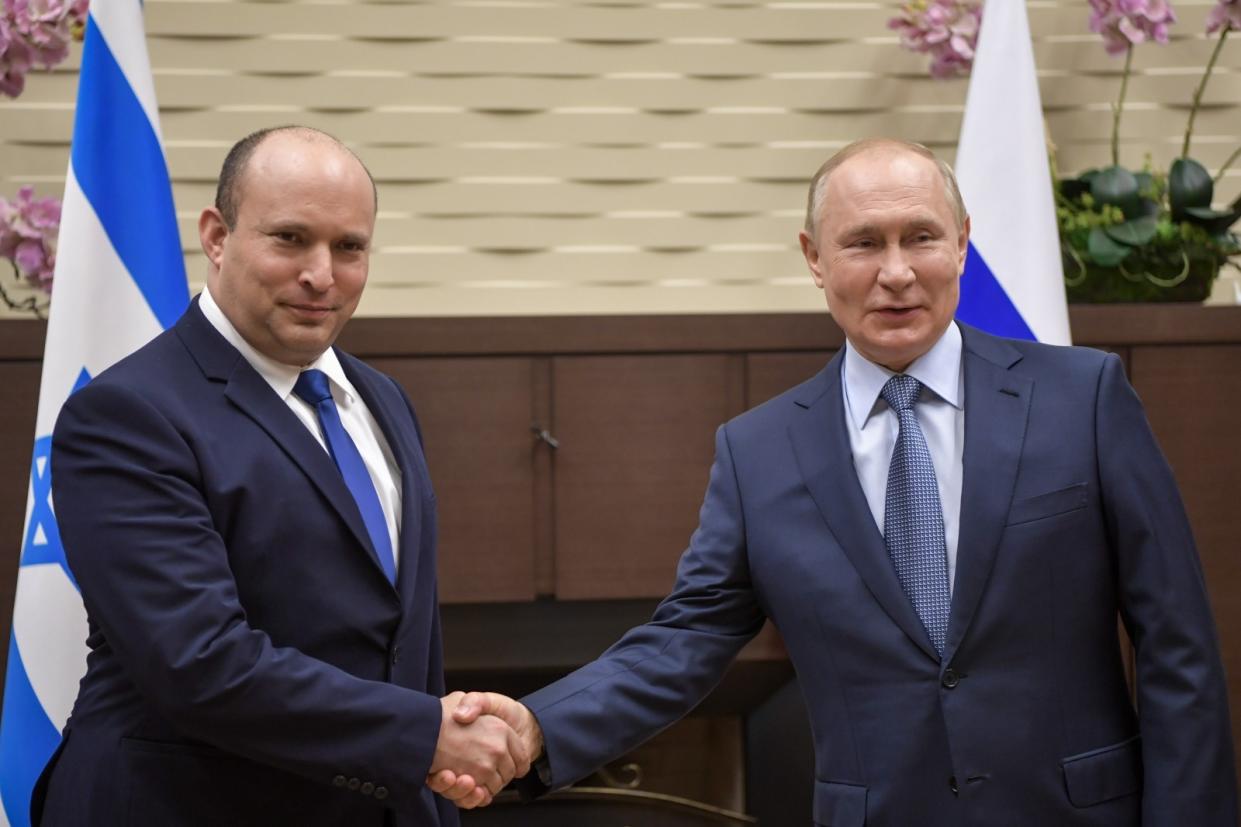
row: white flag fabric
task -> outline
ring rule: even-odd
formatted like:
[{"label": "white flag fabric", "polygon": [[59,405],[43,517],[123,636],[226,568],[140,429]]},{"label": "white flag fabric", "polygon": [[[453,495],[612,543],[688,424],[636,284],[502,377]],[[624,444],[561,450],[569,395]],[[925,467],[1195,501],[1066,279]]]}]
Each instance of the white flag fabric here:
[{"label": "white flag fabric", "polygon": [[973,66],[955,167],[962,194],[971,217],[971,237],[957,318],[998,335],[1056,344],[1071,343],[1052,185],[1044,136],[1044,124],[1026,8],[1024,0],[986,0]]},{"label": "white flag fabric", "polygon": [[0,731],[0,825],[30,826],[29,799],[35,780],[57,746],[85,670],[87,622],[79,591],[65,560],[51,500],[51,436],[63,401],[76,389],[175,322],[188,304],[188,290],[147,51],[140,0],[92,0],[83,48],[70,163],[67,174],[43,366],[24,535],[22,543]]}]

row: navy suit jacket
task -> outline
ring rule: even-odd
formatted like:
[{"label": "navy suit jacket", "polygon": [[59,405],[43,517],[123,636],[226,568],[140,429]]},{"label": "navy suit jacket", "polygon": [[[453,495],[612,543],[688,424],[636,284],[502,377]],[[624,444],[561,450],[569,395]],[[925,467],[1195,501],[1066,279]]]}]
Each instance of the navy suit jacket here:
[{"label": "navy suit jacket", "polygon": [[[770,617],[783,636],[809,710],[816,754],[813,819],[821,827],[1164,825],[1236,827],[1236,797],[1226,687],[1199,563],[1176,485],[1117,357],[1096,351],[1002,340],[963,325],[965,396],[964,476],[956,579],[944,657],[939,658],[898,581],[852,465],[842,401],[841,354],[814,378],[729,422],[717,432],[716,455],[698,527],[679,565],[675,588],[648,624],[633,630],[595,662],[525,699],[544,729],[552,786],[561,786],[629,750],[687,712],[714,686],[733,657]],[[1135,644],[1139,714],[1131,703],[1118,642],[1118,612]]]},{"label": "navy suit jacket", "polygon": [[399,467],[403,492],[397,585],[390,584],[379,566],[362,518],[331,457],[243,357],[208,323],[195,302],[176,325],[71,396],[58,419],[53,440],[53,494],[62,539],[90,619],[87,670],[60,749],[36,788],[31,810],[44,825],[347,825],[456,827],[456,809],[424,787],[441,724],[442,661],[436,593],[435,503],[412,406],[394,381],[341,352],[344,369],[382,429]]}]

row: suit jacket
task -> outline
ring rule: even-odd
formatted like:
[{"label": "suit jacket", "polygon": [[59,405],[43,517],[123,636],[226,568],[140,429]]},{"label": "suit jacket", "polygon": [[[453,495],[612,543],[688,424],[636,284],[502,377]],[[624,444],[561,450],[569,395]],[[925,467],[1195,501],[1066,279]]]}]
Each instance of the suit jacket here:
[{"label": "suit jacket", "polygon": [[[679,565],[676,586],[649,623],[630,632],[595,662],[525,699],[543,727],[553,787],[563,785],[630,749],[691,709],[714,686],[735,654],[770,617],[782,634],[807,703],[816,751],[813,822],[824,827],[1156,825],[1236,826],[1236,792],[1225,683],[1199,562],[1176,485],[1117,357],[1096,351],[1003,340],[962,325],[965,390],[964,474],[957,570],[945,651],[940,659],[899,583],[854,471],[842,404],[841,353],[818,376],[722,426],[699,524]],[[1118,642],[1118,612],[1136,647],[1138,709],[1131,703]]]},{"label": "suit jacket", "polygon": [[394,587],[382,572],[359,511],[331,457],[246,360],[208,323],[195,302],[176,325],[72,395],[59,417],[53,437],[53,493],[62,539],[90,619],[87,670],[61,745],[35,791],[31,812],[46,825],[347,825],[456,827],[456,809],[424,787],[441,724],[442,657],[436,596],[435,503],[412,406],[394,381],[341,352],[342,367],[379,423],[401,471],[402,501],[398,581]]}]

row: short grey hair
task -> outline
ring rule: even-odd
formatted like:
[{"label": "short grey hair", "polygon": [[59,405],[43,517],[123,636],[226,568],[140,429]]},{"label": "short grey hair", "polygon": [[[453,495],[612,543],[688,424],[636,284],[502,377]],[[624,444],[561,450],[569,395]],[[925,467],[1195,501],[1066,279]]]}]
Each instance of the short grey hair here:
[{"label": "short grey hair", "polygon": [[882,137],[871,137],[854,141],[838,151],[821,166],[810,181],[805,220],[805,232],[812,239],[816,237],[826,185],[831,172],[853,157],[872,151],[885,148],[908,152],[930,160],[937,166],[945,185],[945,196],[953,211],[958,229],[963,227],[968,216],[953,170],[949,164],[936,156],[930,149],[919,143],[898,138]]}]

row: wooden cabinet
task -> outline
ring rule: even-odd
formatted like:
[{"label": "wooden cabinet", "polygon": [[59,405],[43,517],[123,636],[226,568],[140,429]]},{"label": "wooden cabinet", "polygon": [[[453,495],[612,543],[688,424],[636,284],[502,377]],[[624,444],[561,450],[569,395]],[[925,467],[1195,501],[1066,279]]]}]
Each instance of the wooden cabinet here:
[{"label": "wooden cabinet", "polygon": [[792,353],[767,353],[751,354],[746,357],[747,390],[745,408],[749,409],[762,403],[814,376],[829,362],[836,351],[811,351]]},{"label": "wooden cabinet", "polygon": [[714,454],[714,435],[718,426],[747,408],[817,372],[831,355],[827,350],[794,354],[592,354],[548,357],[373,357],[367,361],[400,381],[417,408],[438,501],[440,524],[440,590],[442,603],[515,602],[550,596],[560,600],[660,598],[670,590],[677,562],[693,533]]},{"label": "wooden cabinet", "polygon": [[[603,601],[598,631],[585,623],[570,650],[546,668],[553,672],[594,654],[631,621],[639,621],[672,584],[674,567],[695,526],[713,455],[713,435],[718,424],[815,374],[844,342],[839,330],[826,314],[788,315],[461,319],[357,319],[346,328],[340,346],[397,378],[417,407],[438,498],[440,525],[440,582],[451,667],[516,669],[547,644],[548,629],[566,628],[593,601]],[[1119,351],[1177,476],[1193,524],[1219,627],[1241,727],[1241,559],[1236,552],[1236,506],[1241,483],[1241,307],[1155,306],[1072,307],[1075,342]],[[0,536],[13,552],[0,570],[0,634],[7,634],[25,506],[44,327],[33,321],[0,322],[0,375],[5,402],[0,411]],[[777,639],[765,637],[747,651],[750,663],[773,663],[783,658]],[[500,649],[481,642],[509,617],[519,648]],[[466,623],[474,615],[489,618],[486,630]],[[534,432],[545,431],[560,444],[554,449]],[[639,605],[627,614],[615,607]]]},{"label": "wooden cabinet", "polygon": [[526,358],[434,358],[416,359],[383,357],[369,360],[372,365],[394,377],[408,393],[417,412],[437,498],[440,542],[438,554],[441,602],[500,601],[529,601],[537,597],[535,518],[537,482],[536,446],[530,429],[546,402],[536,397],[533,360]]},{"label": "wooden cabinet", "polygon": [[553,362],[553,424],[560,443],[553,460],[555,515],[555,597],[563,599],[660,597],[670,591],[677,561],[694,530],[714,453],[714,432],[719,425],[744,409],[739,371],[731,356],[691,355],[589,356],[555,358]]}]

